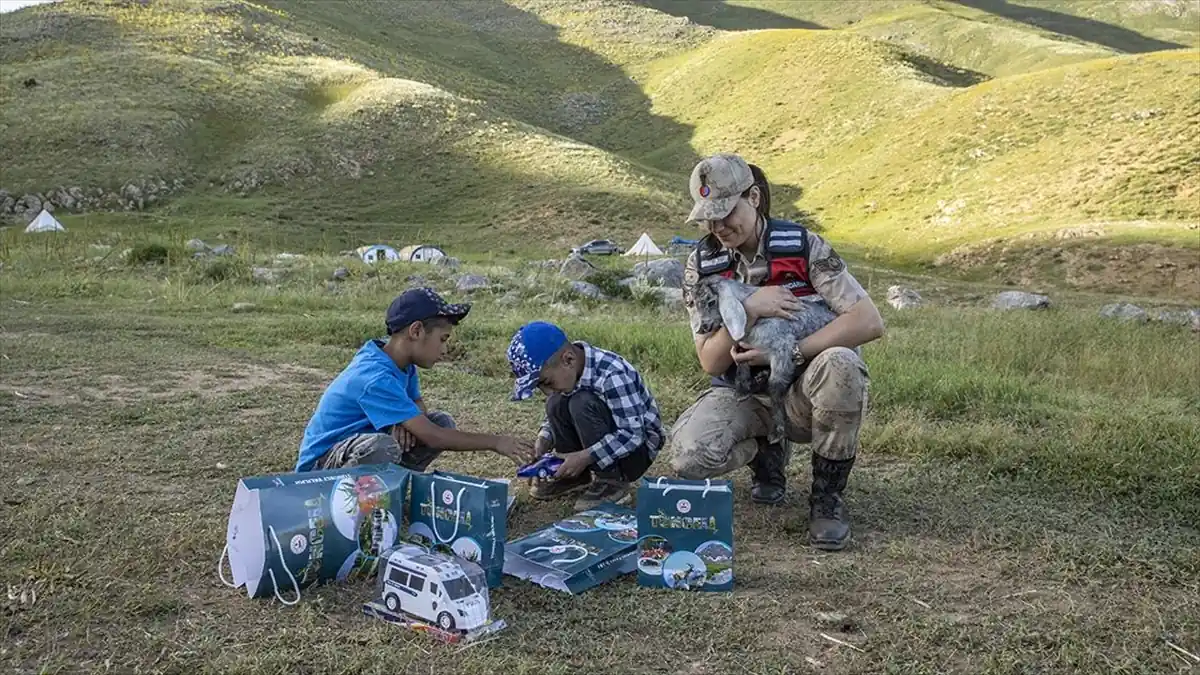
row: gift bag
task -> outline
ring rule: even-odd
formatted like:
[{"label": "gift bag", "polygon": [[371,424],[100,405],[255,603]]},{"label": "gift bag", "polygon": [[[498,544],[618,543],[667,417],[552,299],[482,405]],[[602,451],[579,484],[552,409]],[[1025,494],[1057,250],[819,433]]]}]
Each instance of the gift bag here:
[{"label": "gift bag", "polygon": [[412,478],[412,492],[410,501],[408,539],[431,549],[456,554],[481,566],[485,571],[490,589],[501,585],[507,520],[507,484],[443,471],[413,473]]},{"label": "gift bag", "polygon": [[719,591],[731,590],[733,585],[733,504],[731,481],[669,479],[670,478],[640,479],[637,497],[638,549],[638,582],[640,586],[688,590]]},{"label": "gift bag", "polygon": [[577,594],[624,574],[634,572],[637,560],[637,518],[634,510],[612,504],[603,504],[596,508],[584,511],[522,538],[506,543],[504,573],[555,590]]},{"label": "gift bag", "polygon": [[[339,469],[247,477],[239,481],[228,521],[226,544],[218,569],[222,581],[233,588],[245,587],[248,597],[264,599],[273,595],[289,606],[299,601],[301,589],[333,580],[346,581],[373,575],[379,554],[397,543],[410,471],[391,463]],[[226,579],[222,568],[227,555],[232,573],[232,583]]]}]

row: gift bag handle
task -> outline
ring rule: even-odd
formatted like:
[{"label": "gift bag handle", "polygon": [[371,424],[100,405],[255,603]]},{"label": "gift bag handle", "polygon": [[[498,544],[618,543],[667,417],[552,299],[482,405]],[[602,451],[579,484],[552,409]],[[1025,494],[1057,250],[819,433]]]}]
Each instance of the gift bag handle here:
[{"label": "gift bag handle", "polygon": [[[705,478],[705,486],[702,492],[701,499],[705,498],[707,494],[712,488],[710,478]],[[664,497],[671,489],[677,489],[678,486],[669,485],[662,488]],[[659,476],[654,484],[655,487],[662,487],[663,476]]]},{"label": "gift bag handle", "polygon": [[218,561],[217,571],[220,579],[226,586],[233,588],[237,588],[237,584],[229,581],[224,577],[223,570],[224,563],[228,555],[228,544],[226,544]]},{"label": "gift bag handle", "polygon": [[282,547],[273,527],[268,525],[268,530],[272,537],[276,545],[281,563],[285,571],[290,579],[295,590],[296,596],[295,600],[289,601],[284,599],[280,593],[273,569],[267,568],[272,581],[275,597],[282,603],[289,606],[297,604],[300,600],[300,592],[298,585],[294,576],[288,567],[283,555]]},{"label": "gift bag handle", "polygon": [[456,497],[456,510],[454,522],[454,529],[449,538],[442,538],[438,530],[436,512],[436,491],[434,481],[430,481],[431,519],[431,528],[435,536],[439,543],[449,543],[456,538],[460,522],[462,503],[462,496],[466,489],[466,486],[460,488]]},{"label": "gift bag handle", "polygon": [[[581,556],[573,559],[563,558],[555,559],[550,561],[551,566],[561,563],[571,563],[578,562],[588,557],[588,553],[586,549],[581,546],[573,545],[561,545],[566,549],[574,549],[582,553]],[[544,550],[549,551],[555,546],[540,546],[526,551],[525,554],[529,554],[534,552]]]}]

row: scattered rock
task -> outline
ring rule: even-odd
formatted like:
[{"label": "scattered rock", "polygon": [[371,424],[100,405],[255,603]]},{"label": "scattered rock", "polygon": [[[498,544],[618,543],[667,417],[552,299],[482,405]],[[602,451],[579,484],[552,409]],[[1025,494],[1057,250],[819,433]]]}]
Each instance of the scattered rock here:
[{"label": "scattered rock", "polygon": [[272,268],[256,267],[252,271],[252,277],[255,282],[262,283],[274,283],[278,281],[280,277],[280,270]]},{"label": "scattered rock", "polygon": [[489,288],[490,284],[487,278],[481,275],[465,274],[458,277],[456,285],[456,290],[460,292],[471,292]]},{"label": "scattered rock", "polygon": [[302,254],[289,253],[283,252],[285,253],[280,253],[275,256],[274,260],[276,264],[281,264],[285,265],[305,258],[306,256]]},{"label": "scattered rock", "polygon": [[230,256],[235,254],[235,248],[230,245],[224,244],[215,247],[210,250],[210,254],[217,256]]},{"label": "scattered rock", "polygon": [[217,462],[216,464],[216,468],[220,470],[223,470],[228,468],[227,464],[223,462]]},{"label": "scattered rock", "polygon": [[846,614],[834,612],[815,612],[814,619],[819,623],[826,626],[839,626],[846,622],[848,618]]},{"label": "scattered rock", "polygon": [[461,267],[461,261],[458,259],[453,257],[446,256],[433,259],[433,265],[448,267],[449,269],[456,270]]},{"label": "scattered rock", "polygon": [[1197,320],[1200,320],[1200,308],[1184,311],[1159,310],[1153,317],[1157,322],[1187,326]]},{"label": "scattered rock", "polygon": [[1104,306],[1100,309],[1099,316],[1106,318],[1117,319],[1123,321],[1133,321],[1139,323],[1145,323],[1149,321],[1149,316],[1145,310],[1135,305],[1127,303],[1115,303]]},{"label": "scattered rock", "polygon": [[508,293],[497,300],[495,304],[502,306],[512,306],[520,303],[520,296],[515,293]]},{"label": "scattered rock", "polygon": [[562,276],[576,280],[584,280],[597,272],[597,268],[589,262],[576,254],[572,254],[561,266],[559,271]]},{"label": "scattered rock", "polygon": [[238,302],[233,304],[232,309],[233,312],[239,312],[237,313],[252,311],[257,307],[254,303],[245,302]]},{"label": "scattered rock", "polygon": [[672,288],[682,288],[684,273],[684,263],[677,259],[667,258],[639,263],[633,268],[633,274],[635,278],[653,286],[660,286]]},{"label": "scattered rock", "polygon": [[682,289],[662,287],[650,287],[649,291],[658,296],[659,302],[664,306],[672,309],[683,308],[684,306]]},{"label": "scattered rock", "polygon": [[994,299],[991,306],[994,309],[1008,310],[1013,309],[1042,309],[1050,307],[1050,300],[1048,296],[1019,291],[1006,291],[998,294]]},{"label": "scattered rock", "polygon": [[413,274],[408,276],[405,280],[409,288],[424,287],[430,287],[431,285],[427,278],[418,274]]},{"label": "scattered rock", "polygon": [[596,285],[581,281],[574,281],[569,284],[572,291],[582,296],[594,299],[605,299],[603,291]]},{"label": "scattered rock", "polygon": [[22,476],[17,479],[16,482],[17,485],[22,487],[32,485],[38,478],[31,476]]},{"label": "scattered rock", "polygon": [[207,244],[201,240],[197,239],[191,239],[185,244],[185,248],[189,251],[198,252],[196,251],[202,252],[210,250]]},{"label": "scattered rock", "polygon": [[349,278],[350,272],[348,268],[344,267],[339,267],[333,271],[331,276],[332,280],[339,281]]},{"label": "scattered rock", "polygon": [[892,285],[887,292],[887,302],[893,307],[900,310],[920,307],[923,303],[923,299],[917,291],[909,288],[897,285]]},{"label": "scattered rock", "polygon": [[634,277],[628,277],[618,282],[618,285],[622,287],[629,287],[637,283],[637,279]]}]

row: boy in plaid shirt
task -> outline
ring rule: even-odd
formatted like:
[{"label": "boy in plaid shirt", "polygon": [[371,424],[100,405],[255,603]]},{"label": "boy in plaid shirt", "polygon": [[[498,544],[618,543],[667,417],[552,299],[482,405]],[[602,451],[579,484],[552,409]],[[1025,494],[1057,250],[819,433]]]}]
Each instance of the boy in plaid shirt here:
[{"label": "boy in plaid shirt", "polygon": [[621,356],[580,341],[572,342],[557,325],[534,321],[517,330],[506,353],[516,379],[513,400],[529,399],[537,388],[547,396],[546,413],[534,450],[540,454],[552,451],[565,459],[552,480],[536,482],[531,492],[535,499],[551,499],[584,490],[574,505],[578,512],[606,502],[627,503],[632,496],[631,484],[644,474],[661,449],[665,437],[657,404],[637,370]]}]

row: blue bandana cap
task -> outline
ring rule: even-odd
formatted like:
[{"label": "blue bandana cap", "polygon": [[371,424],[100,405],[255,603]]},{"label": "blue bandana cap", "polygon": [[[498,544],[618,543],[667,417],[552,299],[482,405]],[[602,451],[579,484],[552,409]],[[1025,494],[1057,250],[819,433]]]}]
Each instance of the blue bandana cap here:
[{"label": "blue bandana cap", "polygon": [[552,356],[568,343],[567,335],[558,327],[546,322],[531,322],[520,328],[513,337],[507,351],[507,357],[516,380],[512,400],[518,401],[530,398],[540,378],[540,370]]}]

